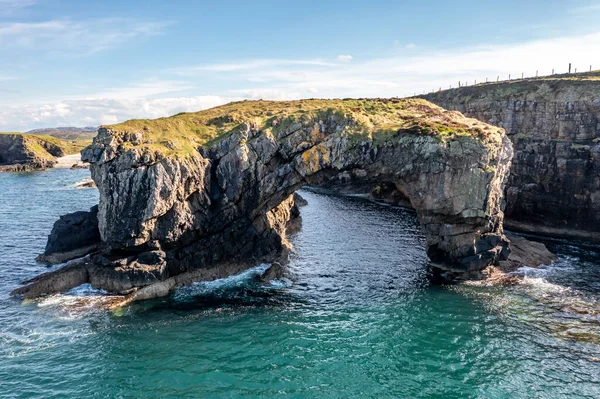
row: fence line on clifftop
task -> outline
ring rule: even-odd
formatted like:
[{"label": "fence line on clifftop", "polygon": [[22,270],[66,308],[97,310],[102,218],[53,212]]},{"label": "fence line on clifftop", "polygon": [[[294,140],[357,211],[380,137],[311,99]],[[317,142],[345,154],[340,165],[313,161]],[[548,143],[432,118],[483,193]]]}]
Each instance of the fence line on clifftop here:
[{"label": "fence line on clifftop", "polygon": [[[508,74],[508,78],[500,81],[500,75],[497,75],[495,82],[494,81],[490,81],[488,77],[485,78],[485,82],[481,81],[479,84],[497,83],[502,82],[516,81],[534,78],[545,78],[550,77],[556,75],[573,75],[578,74],[577,69],[578,68],[574,68],[574,73],[571,72],[573,64],[569,63],[568,72],[561,74],[555,73],[554,67],[550,75],[545,75],[539,76],[539,70],[536,69],[535,76],[525,76],[524,72],[521,73],[521,78],[512,79],[512,74]],[[445,90],[449,90],[453,89],[453,85],[449,85],[448,89],[443,88],[439,86],[439,89],[433,89],[430,91],[423,90],[423,95],[436,93]],[[460,88],[469,86],[469,82],[467,80],[463,81],[459,80],[456,88]],[[589,71],[583,72],[579,72],[579,74],[583,74],[593,72],[591,64],[589,67]],[[477,85],[477,81],[475,78],[471,86]],[[417,96],[416,91],[413,96]]]}]

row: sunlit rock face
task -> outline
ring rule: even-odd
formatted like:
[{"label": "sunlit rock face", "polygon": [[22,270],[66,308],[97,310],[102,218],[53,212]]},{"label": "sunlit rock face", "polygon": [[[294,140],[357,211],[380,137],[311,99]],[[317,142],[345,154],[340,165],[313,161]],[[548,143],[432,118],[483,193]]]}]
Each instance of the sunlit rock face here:
[{"label": "sunlit rock face", "polygon": [[[138,131],[125,130],[122,126],[101,128],[93,144],[83,151],[83,159],[90,162],[92,175],[100,192],[98,224],[104,250],[92,257],[87,269],[93,284],[118,292],[136,289],[200,270],[227,269],[224,265],[249,264],[281,257],[287,247],[285,234],[287,222],[298,213],[292,194],[304,185],[319,186],[351,182],[355,186],[383,183],[392,184],[407,198],[416,211],[426,238],[428,254],[437,267],[457,271],[480,270],[508,255],[507,242],[503,234],[503,190],[512,157],[512,145],[502,130],[442,109],[421,100],[362,100],[338,101],[316,100],[299,102],[243,102],[205,111],[216,113],[209,121],[236,121],[232,115],[236,110],[244,116],[229,132],[187,151],[170,151],[181,144],[169,142],[165,149],[152,140],[157,128],[149,122]],[[103,269],[102,278],[94,278],[99,267]],[[114,274],[130,276],[128,280],[120,277],[105,277]],[[372,115],[371,126],[362,117]],[[377,126],[383,119],[388,129]]]},{"label": "sunlit rock face", "polygon": [[26,135],[18,133],[0,133],[0,172],[28,171],[44,169],[53,167],[56,163],[54,156],[61,156],[65,155],[62,148],[54,143],[33,135]]},{"label": "sunlit rock face", "polygon": [[600,87],[599,72],[476,86],[444,91],[424,96],[429,100],[445,108],[459,111],[466,115],[505,129],[515,148],[515,154],[506,192],[506,225],[512,228],[542,234],[600,240]]}]

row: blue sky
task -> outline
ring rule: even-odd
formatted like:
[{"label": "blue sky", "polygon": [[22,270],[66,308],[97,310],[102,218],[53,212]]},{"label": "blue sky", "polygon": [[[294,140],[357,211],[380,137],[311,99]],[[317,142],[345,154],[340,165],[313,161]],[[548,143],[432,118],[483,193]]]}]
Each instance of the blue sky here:
[{"label": "blue sky", "polygon": [[21,131],[41,127],[109,124],[132,118],[151,118],[200,109],[239,99],[291,99],[317,97],[377,97],[406,96],[440,87],[456,86],[459,80],[472,82],[501,77],[551,73],[551,68],[564,72],[569,62],[580,69],[600,68],[600,1],[384,1],[308,1],[176,1],[118,1],[0,0],[0,131]]}]

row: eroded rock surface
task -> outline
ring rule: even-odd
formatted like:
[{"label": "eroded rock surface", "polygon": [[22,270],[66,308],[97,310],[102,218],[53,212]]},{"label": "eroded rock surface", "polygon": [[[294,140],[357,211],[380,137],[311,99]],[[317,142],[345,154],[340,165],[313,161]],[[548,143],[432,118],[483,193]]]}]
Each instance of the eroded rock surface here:
[{"label": "eroded rock surface", "polygon": [[509,180],[506,189],[506,227],[517,230],[553,236],[581,238],[600,241],[600,87],[599,72],[594,73],[460,88],[427,95],[425,98],[445,108],[462,112],[466,115],[504,128],[515,146],[515,154]]},{"label": "eroded rock surface", "polygon": [[81,211],[61,216],[55,223],[49,236],[45,250],[43,254],[38,256],[37,260],[51,264],[56,264],[60,263],[83,256],[97,249],[101,241],[98,226],[98,206],[93,206],[89,212]]},{"label": "eroded rock surface", "polygon": [[[442,268],[460,271],[479,270],[508,256],[507,241],[503,234],[503,189],[512,157],[512,146],[503,131],[419,100],[316,100],[284,103],[259,101],[233,104],[198,113],[173,117],[167,122],[179,129],[192,120],[197,124],[235,124],[234,128],[223,136],[183,152],[185,143],[172,137],[166,142],[157,142],[156,129],[166,126],[164,122],[142,121],[138,130],[132,131],[121,126],[101,128],[93,144],[83,151],[83,159],[90,162],[92,176],[100,192],[98,226],[104,250],[93,256],[85,267],[88,279],[95,287],[118,293],[129,293],[129,300],[145,299],[167,293],[176,286],[198,279],[208,279],[266,261],[271,262],[284,256],[287,248],[286,231],[290,220],[299,215],[293,196],[294,191],[305,185],[329,185],[344,180],[367,185],[382,182],[392,184],[409,199],[417,213],[426,237],[429,257]],[[29,295],[43,291],[36,288],[49,278],[41,278],[14,293]],[[387,118],[397,125],[393,128],[381,129],[375,117]],[[367,107],[384,111],[365,111]]]}]

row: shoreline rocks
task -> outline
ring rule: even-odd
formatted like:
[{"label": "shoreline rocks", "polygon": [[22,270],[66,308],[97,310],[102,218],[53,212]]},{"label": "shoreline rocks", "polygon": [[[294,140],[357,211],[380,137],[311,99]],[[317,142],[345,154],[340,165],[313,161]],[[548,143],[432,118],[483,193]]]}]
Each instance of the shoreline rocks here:
[{"label": "shoreline rocks", "polygon": [[73,143],[68,143],[54,137],[40,136],[28,134],[14,133],[0,133],[0,172],[21,172],[47,169],[56,166],[58,162],[56,157],[63,157],[69,151],[77,150],[77,145]]},{"label": "shoreline rocks", "polygon": [[95,182],[90,178],[88,179],[86,179],[75,184],[75,188],[81,189],[90,188],[95,188],[97,187]]},{"label": "shoreline rocks", "polygon": [[556,260],[556,256],[542,243],[516,234],[508,233],[506,235],[510,242],[510,254],[506,259],[502,260],[496,265],[491,265],[482,270],[459,274],[450,271],[442,270],[432,270],[434,279],[442,281],[468,281],[475,285],[496,286],[519,284],[523,277],[513,273],[518,269],[522,267],[528,267],[537,268],[543,265],[550,265]]}]

